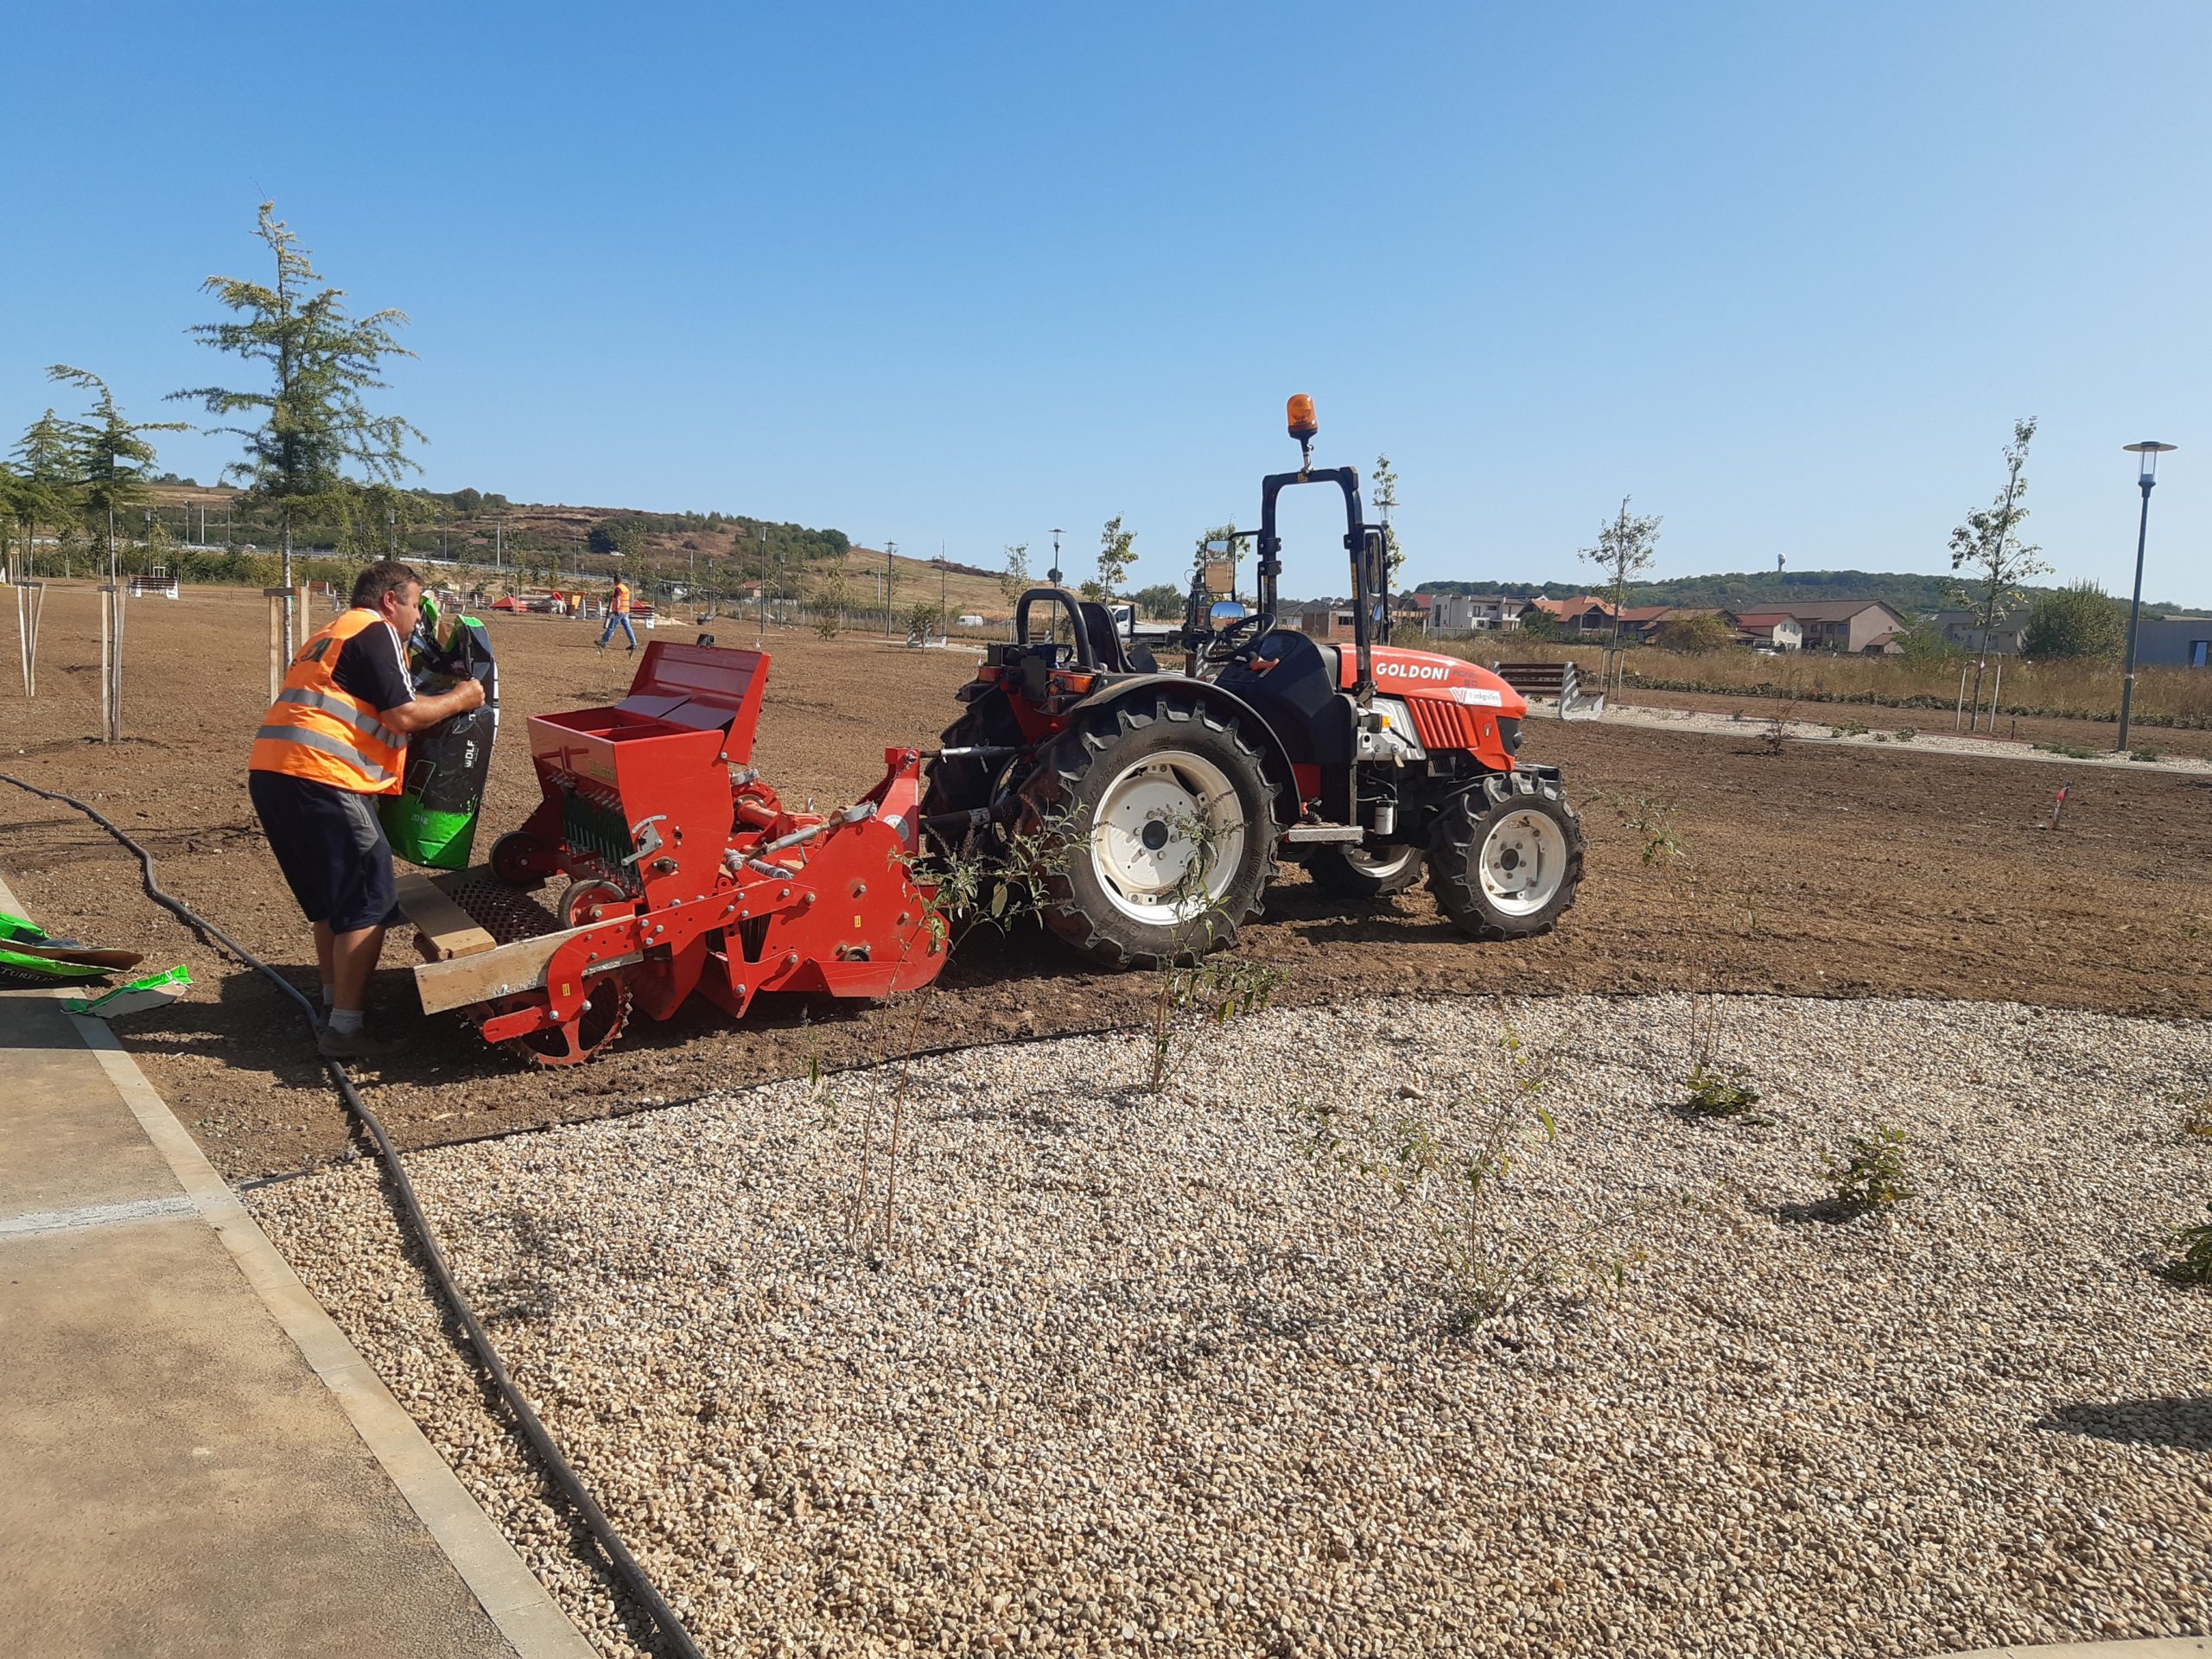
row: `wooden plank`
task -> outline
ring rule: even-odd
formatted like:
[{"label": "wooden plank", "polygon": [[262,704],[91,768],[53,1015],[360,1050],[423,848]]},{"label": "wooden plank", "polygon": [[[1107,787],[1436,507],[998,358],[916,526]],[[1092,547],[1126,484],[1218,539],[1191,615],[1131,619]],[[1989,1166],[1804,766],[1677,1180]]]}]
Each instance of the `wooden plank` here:
[{"label": "wooden plank", "polygon": [[406,918],[420,930],[435,960],[442,961],[479,955],[497,949],[497,940],[427,876],[411,874],[397,880],[397,900]]},{"label": "wooden plank", "polygon": [[[423,1013],[442,1012],[542,988],[549,963],[563,945],[597,924],[518,941],[474,956],[415,965],[414,971]],[[589,972],[594,975],[640,961],[642,953],[632,952],[591,964]]]}]

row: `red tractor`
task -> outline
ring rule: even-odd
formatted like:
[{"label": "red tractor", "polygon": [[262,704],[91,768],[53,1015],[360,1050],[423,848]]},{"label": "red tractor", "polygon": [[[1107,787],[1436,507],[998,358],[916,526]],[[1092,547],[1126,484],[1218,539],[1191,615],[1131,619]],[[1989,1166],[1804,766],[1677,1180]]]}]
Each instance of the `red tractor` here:
[{"label": "red tractor", "polygon": [[[1208,602],[1202,557],[1182,635],[1184,671],[1163,672],[1147,649],[1124,641],[1106,608],[1055,586],[1028,589],[1017,602],[1013,642],[991,647],[926,773],[922,826],[941,855],[1003,850],[1010,833],[1062,836],[1070,850],[1042,875],[1046,922],[1088,958],[1116,967],[1191,953],[1198,921],[1205,945],[1224,944],[1260,906],[1281,853],[1302,859],[1317,884],[1344,899],[1370,899],[1410,887],[1423,872],[1443,913],[1477,939],[1512,939],[1545,933],[1573,903],[1584,862],[1584,838],[1555,767],[1518,762],[1526,701],[1494,673],[1456,657],[1391,647],[1386,546],[1382,527],[1364,523],[1356,469],[1312,467],[1313,403],[1290,399],[1289,433],[1302,445],[1300,470],[1263,478],[1256,545],[1257,610]],[[1349,651],[1279,626],[1277,501],[1287,487],[1334,484],[1343,493],[1353,594],[1353,642]]]}]

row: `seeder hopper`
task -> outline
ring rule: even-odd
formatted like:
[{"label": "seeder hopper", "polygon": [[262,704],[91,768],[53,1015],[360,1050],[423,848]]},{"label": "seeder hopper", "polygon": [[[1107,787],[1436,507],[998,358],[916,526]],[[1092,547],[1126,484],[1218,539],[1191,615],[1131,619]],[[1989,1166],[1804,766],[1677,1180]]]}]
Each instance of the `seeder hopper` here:
[{"label": "seeder hopper", "polygon": [[[878,999],[932,982],[945,958],[909,863],[917,846],[920,752],[887,748],[885,779],[861,802],[829,816],[788,810],[749,764],[770,659],[763,653],[702,643],[648,645],[628,696],[612,706],[530,717],[526,725],[543,799],[519,830],[499,839],[487,867],[402,881],[401,900],[427,959],[414,970],[424,1012],[461,1011],[488,1040],[544,1065],[588,1060],[620,1035],[634,1007],[664,1020],[696,990],[735,1017],[763,990]],[[535,895],[557,876],[568,882],[549,907]]]}]

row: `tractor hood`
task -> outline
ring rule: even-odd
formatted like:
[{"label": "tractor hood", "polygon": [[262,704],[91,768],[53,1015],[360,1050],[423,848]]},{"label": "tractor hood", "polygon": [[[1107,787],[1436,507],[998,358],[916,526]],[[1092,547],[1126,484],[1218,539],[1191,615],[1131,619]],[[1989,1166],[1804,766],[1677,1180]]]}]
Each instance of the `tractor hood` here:
[{"label": "tractor hood", "polygon": [[[1493,671],[1462,658],[1438,653],[1376,645],[1371,654],[1377,691],[1386,695],[1443,699],[1465,706],[1494,711],[1501,719],[1522,720],[1528,712],[1525,698]],[[1338,655],[1340,686],[1347,690],[1357,683],[1357,657],[1351,650],[1340,650]]]}]

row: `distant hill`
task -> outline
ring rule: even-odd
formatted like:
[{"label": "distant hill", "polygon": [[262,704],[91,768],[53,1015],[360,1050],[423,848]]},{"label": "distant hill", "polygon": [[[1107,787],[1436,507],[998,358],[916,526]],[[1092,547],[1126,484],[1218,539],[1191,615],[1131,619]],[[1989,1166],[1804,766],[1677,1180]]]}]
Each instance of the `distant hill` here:
[{"label": "distant hill", "polygon": [[[1719,607],[1738,612],[1765,607],[1786,609],[1791,601],[1883,601],[1904,613],[1934,612],[1957,605],[1958,579],[1948,575],[1844,570],[1789,570],[1701,575],[1629,584],[1625,602],[1637,605],[1666,604]],[[1433,581],[1418,584],[1417,593],[1501,594],[1515,597],[1567,598],[1604,591],[1601,582],[1561,583]],[[2145,602],[2145,612],[2177,609]],[[2031,596],[2054,589],[2031,587],[2024,591]]]}]

